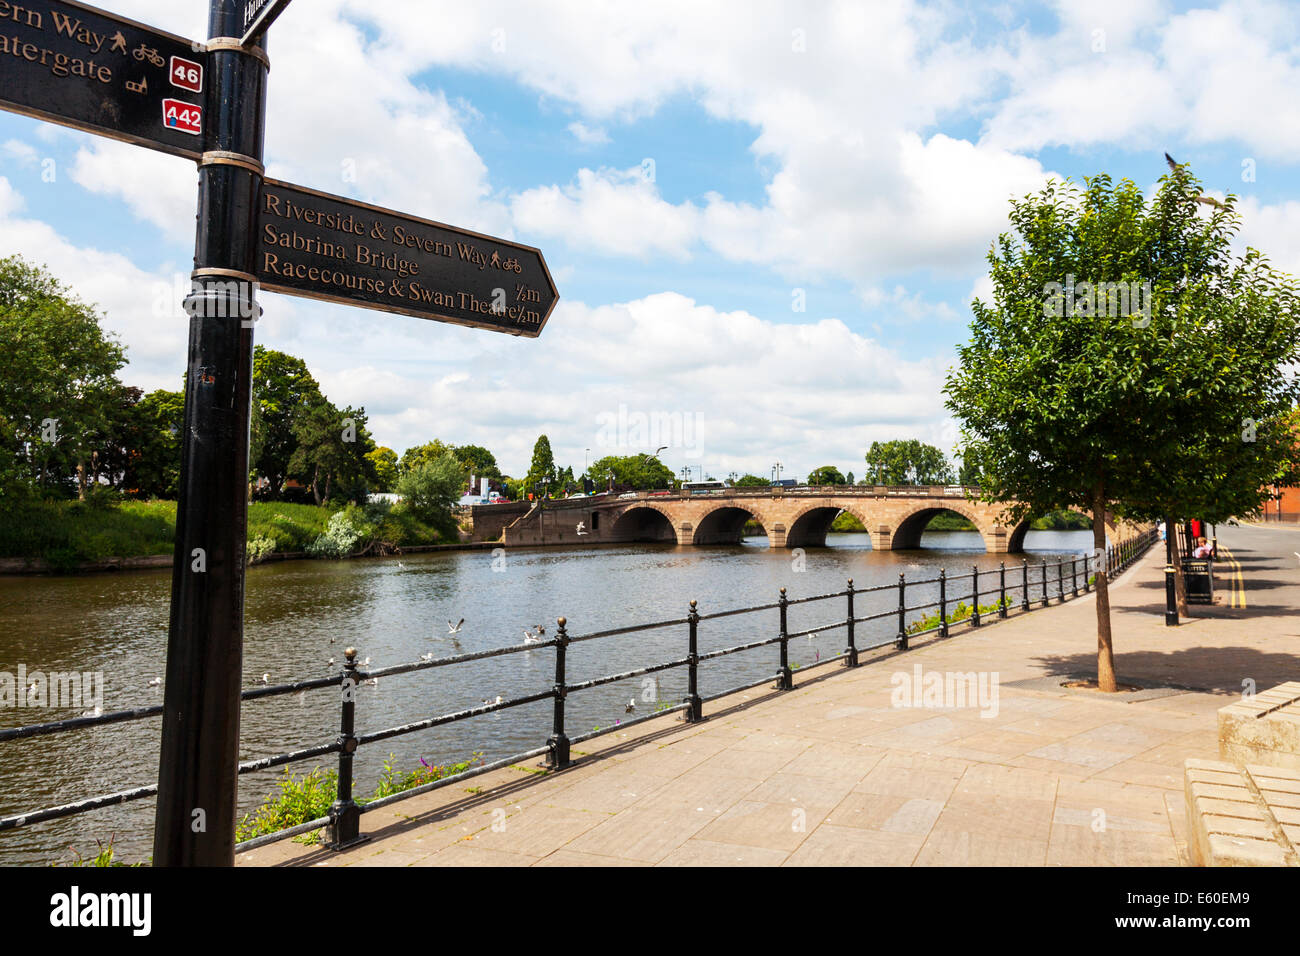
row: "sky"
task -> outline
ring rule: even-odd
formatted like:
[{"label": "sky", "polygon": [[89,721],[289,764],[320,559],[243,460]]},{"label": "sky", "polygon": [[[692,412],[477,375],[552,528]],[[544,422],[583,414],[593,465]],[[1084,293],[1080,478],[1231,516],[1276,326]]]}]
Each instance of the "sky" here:
[{"label": "sky", "polygon": [[[335,405],[365,406],[374,440],[397,451],[432,440],[489,447],[507,475],[526,474],[537,435],[547,434],[559,465],[656,450],[671,469],[724,478],[733,472],[801,478],[822,464],[861,476],[871,442],[915,437],[952,452],[960,434],[941,393],[958,345],[967,340],[971,299],[990,296],[986,254],[1007,225],[1008,200],[1040,190],[1049,179],[1109,174],[1152,192],[1166,170],[1164,151],[1189,164],[1210,196],[1239,195],[1240,243],[1262,250],[1278,269],[1300,274],[1300,22],[1294,3],[1228,2],[1199,6],[1142,0],[1046,3],[782,2],[480,2],[458,5],[417,0],[295,0],[271,28],[266,153],[267,176],[540,247],[561,296],[540,338],[532,339],[264,292],[256,343],[301,357]],[[128,351],[122,380],[145,389],[181,387],[188,320],[180,308],[192,263],[197,173],[192,161],[0,112],[0,255],[20,254],[46,266],[98,309]],[[206,37],[206,0],[104,0],[101,7],[188,38]]]}]

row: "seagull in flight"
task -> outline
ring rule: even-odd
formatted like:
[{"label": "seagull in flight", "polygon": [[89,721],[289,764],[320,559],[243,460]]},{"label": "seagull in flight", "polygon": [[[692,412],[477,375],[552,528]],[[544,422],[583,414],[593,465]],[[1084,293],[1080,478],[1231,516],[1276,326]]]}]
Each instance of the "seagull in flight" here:
[{"label": "seagull in flight", "polygon": [[458,622],[454,626],[450,620],[447,621],[448,629],[448,634],[455,634],[459,633],[464,623],[465,619],[463,618]]},{"label": "seagull in flight", "polygon": [[[1211,197],[1198,195],[1194,197],[1196,201],[1219,209],[1227,210],[1229,207],[1225,204]],[[1177,172],[1179,164],[1165,151],[1165,158],[1171,170]]]},{"label": "seagull in flight", "polygon": [[577,535],[582,536],[590,533],[585,530],[585,522],[582,521],[578,522],[576,531]]}]

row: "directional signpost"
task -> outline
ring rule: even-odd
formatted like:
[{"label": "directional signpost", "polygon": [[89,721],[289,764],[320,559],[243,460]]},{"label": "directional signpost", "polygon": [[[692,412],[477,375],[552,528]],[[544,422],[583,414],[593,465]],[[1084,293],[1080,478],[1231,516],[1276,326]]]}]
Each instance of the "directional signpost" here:
[{"label": "directional signpost", "polygon": [[205,46],[69,0],[26,0],[22,3],[0,2],[0,106],[8,110],[197,160],[203,151],[206,59]]},{"label": "directional signpost", "polygon": [[287,7],[291,0],[242,0],[242,13],[243,33],[240,42],[246,45],[263,34],[270,25]]},{"label": "directional signpost", "polygon": [[257,276],[263,289],[532,337],[539,335],[559,296],[541,254],[537,249],[272,180],[263,181],[259,206]]},{"label": "directional signpost", "polygon": [[290,0],[210,0],[209,41],[196,44],[71,0],[0,0],[0,107],[195,160],[199,171],[198,222],[191,293],[184,304],[190,317],[185,407],[153,859],[154,866],[233,864],[236,809],[253,336],[258,288],[529,337],[539,335],[559,297],[542,256],[535,248],[265,178],[262,160],[267,72],[264,32]]}]

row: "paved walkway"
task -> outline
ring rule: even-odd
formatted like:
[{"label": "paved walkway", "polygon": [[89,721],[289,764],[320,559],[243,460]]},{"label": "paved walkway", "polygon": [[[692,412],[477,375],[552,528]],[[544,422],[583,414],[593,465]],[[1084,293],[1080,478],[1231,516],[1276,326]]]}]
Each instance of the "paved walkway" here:
[{"label": "paved walkway", "polygon": [[[1143,691],[1108,695],[1060,686],[1068,677],[1095,674],[1095,602],[1091,595],[941,640],[918,641],[908,652],[882,652],[852,672],[835,664],[803,677],[794,691],[782,693],[760,689],[706,705],[707,721],[689,726],[670,716],[583,745],[576,765],[560,773],[538,774],[536,765],[494,772],[363,816],[368,843],[340,854],[283,841],[239,856],[239,865],[1034,865],[1174,865],[1186,863],[1182,761],[1191,756],[1217,758],[1216,712],[1252,679],[1260,690],[1300,675],[1300,535],[1293,531],[1247,527],[1224,529],[1219,539],[1242,570],[1247,606],[1202,607],[1176,630],[1163,625],[1163,549],[1154,549],[1111,588],[1119,679],[1151,686]],[[920,672],[998,672],[997,714],[983,717],[981,708],[892,706],[896,674],[911,677]]]}]

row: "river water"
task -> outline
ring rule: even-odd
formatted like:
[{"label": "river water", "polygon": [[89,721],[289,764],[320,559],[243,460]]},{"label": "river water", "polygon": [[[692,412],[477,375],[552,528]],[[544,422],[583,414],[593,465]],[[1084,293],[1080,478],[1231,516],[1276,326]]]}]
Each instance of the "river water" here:
[{"label": "river water", "polygon": [[[935,577],[942,566],[952,575],[994,569],[1005,559],[1009,592],[1020,579],[1019,562],[1052,562],[1091,550],[1091,532],[1029,532],[1025,555],[989,556],[974,532],[926,532],[917,551],[872,552],[867,534],[830,535],[828,547],[797,552],[768,550],[765,538],[748,538],[742,546],[691,548],[642,544],[588,549],[510,550],[502,560],[485,551],[444,552],[383,559],[283,562],[250,568],[247,584],[244,683],[251,688],[267,673],[271,684],[334,674],[349,644],[375,667],[522,643],[524,630],[566,616],[571,637],[621,626],[684,618],[693,598],[702,614],[776,601],[782,586],[792,599],[842,590],[851,576],[857,589]],[[169,603],[169,570],[76,577],[0,578],[0,670],[102,672],[105,712],[162,702],[162,690],[148,682],[163,675]],[[0,744],[0,817],[156,782],[159,718]],[[554,680],[554,650],[545,649],[381,679],[358,693],[357,729],[364,733],[475,705],[486,699],[546,691]],[[371,794],[386,758],[399,768],[461,760],[479,752],[488,760],[543,746],[550,731],[551,702],[543,701],[362,747],[357,755],[357,795]],[[42,864],[73,858],[69,846],[93,857],[97,840],[113,839],[119,860],[140,861],[151,855],[154,800],[145,800],[0,833],[0,864]],[[241,718],[241,760],[330,742],[339,728],[339,694],[328,689],[243,704]],[[570,683],[686,656],[687,630],[681,625],[571,645],[567,678]],[[661,701],[677,703],[687,690],[685,668],[594,688],[569,697],[567,731],[572,736],[622,721],[630,698],[644,714]],[[775,644],[702,663],[700,693],[706,696],[776,672],[779,650]],[[700,623],[700,652],[776,635],[777,610]],[[844,650],[843,626],[790,642],[792,665],[807,664]],[[790,607],[790,631],[844,622],[846,603],[842,598]],[[0,726],[16,726],[78,716],[75,710],[27,707],[0,710]],[[240,778],[240,811],[252,811],[274,787],[280,769]],[[886,641],[897,631],[895,619],[858,625],[858,646]],[[857,616],[897,607],[897,589],[857,597]],[[908,606],[936,599],[930,586],[907,589]],[[992,604],[997,575],[981,579],[982,600]],[[970,595],[969,580],[949,587],[949,601]],[[445,622],[466,621],[453,643]]]}]

